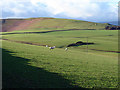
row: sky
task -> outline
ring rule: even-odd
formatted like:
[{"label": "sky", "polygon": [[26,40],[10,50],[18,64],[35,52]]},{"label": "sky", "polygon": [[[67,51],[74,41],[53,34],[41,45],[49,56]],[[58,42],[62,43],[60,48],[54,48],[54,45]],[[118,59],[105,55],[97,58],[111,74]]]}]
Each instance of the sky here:
[{"label": "sky", "polygon": [[60,18],[73,19],[89,21],[96,22],[106,22],[117,21],[118,19],[118,4],[119,0],[1,0],[0,5],[1,13],[0,18],[21,18],[42,17],[49,17]]}]

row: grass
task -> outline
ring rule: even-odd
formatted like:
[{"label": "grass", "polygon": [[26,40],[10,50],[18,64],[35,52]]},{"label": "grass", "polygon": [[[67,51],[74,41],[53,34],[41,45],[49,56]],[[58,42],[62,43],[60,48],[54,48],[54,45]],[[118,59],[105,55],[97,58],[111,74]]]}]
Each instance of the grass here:
[{"label": "grass", "polygon": [[[71,29],[71,28],[78,29],[95,29],[104,28],[106,24],[102,24],[98,23],[95,27],[95,23],[91,22],[83,21],[79,20],[65,19],[47,19],[43,20],[41,22],[37,22],[30,26],[29,29],[32,28],[40,28],[38,27],[43,28],[48,28],[46,27],[53,28],[58,28]],[[86,26],[87,23],[87,28]]]},{"label": "grass", "polygon": [[66,79],[65,79],[61,76],[56,73],[48,72],[48,71],[41,68],[29,65],[30,60],[28,59],[23,58],[12,55],[15,53],[13,52],[8,51],[4,49],[2,50],[3,54],[3,89],[6,88],[47,88],[45,87],[50,88],[59,88],[63,87],[61,88],[71,87],[71,88],[75,87],[74,85],[70,85],[70,81]]},{"label": "grass", "polygon": [[101,29],[106,29],[104,28],[110,24],[106,23],[98,23],[85,21],[79,20],[67,19],[51,18],[47,18],[43,17],[45,18],[36,18],[20,19],[6,19],[5,23],[3,25],[3,31],[7,32],[5,31],[23,30],[23,31],[26,30],[32,30],[34,29],[35,31],[39,29],[54,29],[58,30],[61,29],[59,30],[64,29],[96,29],[96,30],[98,29],[103,30]]},{"label": "grass", "polygon": [[[58,31],[53,32],[43,33],[37,32],[29,34],[22,33],[14,34],[9,34],[8,32],[8,35],[4,35],[2,38],[13,40],[20,41],[25,41],[29,42],[42,44],[52,46],[56,45],[54,46],[58,47],[65,47],[70,44],[73,43],[77,43],[75,42],[80,41],[87,42],[87,36],[88,38],[88,42],[92,42],[96,44],[92,45],[89,45],[89,49],[94,49],[110,51],[118,51],[118,31],[114,30],[116,31],[99,30],[75,30],[71,31],[64,31],[56,32]],[[80,46],[76,48],[82,48],[83,50],[83,48],[87,49],[86,48],[85,44],[84,46]]]},{"label": "grass", "polygon": [[[89,37],[89,42],[93,42],[97,44],[92,45],[88,45],[89,49],[115,50],[116,51],[118,50],[117,39],[118,32],[116,31],[94,30],[83,30],[79,31],[75,30],[77,31],[62,31],[58,32],[40,33],[35,33],[27,34],[23,33],[13,34],[6,33],[6,35],[3,35],[3,38],[6,39],[18,41],[25,41],[34,43],[45,44],[52,46],[54,45],[58,47],[59,47],[63,46],[63,48],[57,48],[54,50],[50,50],[46,47],[41,46],[31,45],[3,40],[2,39],[3,47],[2,45],[3,51],[3,77],[4,75],[3,83],[3,87],[18,87],[16,88],[23,87],[44,88],[52,88],[67,87],[92,88],[94,87],[99,88],[117,88],[118,86],[118,54],[116,53],[90,50],[86,53],[86,46],[82,46],[74,47],[69,48],[68,51],[65,51],[64,48],[66,45],[79,41],[79,40],[86,41],[86,37]],[[77,38],[80,37],[82,38]],[[7,82],[5,81],[8,80]]]}]

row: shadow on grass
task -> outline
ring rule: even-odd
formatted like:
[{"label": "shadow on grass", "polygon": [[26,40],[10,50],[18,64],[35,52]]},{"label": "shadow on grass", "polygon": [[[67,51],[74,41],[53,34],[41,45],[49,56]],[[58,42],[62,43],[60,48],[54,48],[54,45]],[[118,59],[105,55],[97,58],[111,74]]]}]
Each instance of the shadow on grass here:
[{"label": "shadow on grass", "polygon": [[63,31],[67,31],[80,30],[96,30],[94,29],[68,29],[64,30],[55,30],[47,31],[35,32],[18,32],[8,33],[0,34],[0,35],[4,35],[15,34],[33,34],[46,33],[54,32]]},{"label": "shadow on grass", "polygon": [[13,56],[14,55],[13,52],[8,51],[4,49],[2,51],[2,67],[3,65],[2,70],[3,68],[2,75],[2,79],[3,79],[2,81],[3,89],[8,88],[79,88],[81,87],[71,85],[72,82],[68,80],[65,79],[61,76],[56,73],[52,73],[45,70],[41,68],[36,67],[28,65],[28,63],[29,59],[27,59],[19,57]]},{"label": "shadow on grass", "polygon": [[96,43],[90,42],[92,43],[86,42],[79,41],[75,43],[73,43],[68,45],[67,47],[75,46],[88,45],[92,45]]}]

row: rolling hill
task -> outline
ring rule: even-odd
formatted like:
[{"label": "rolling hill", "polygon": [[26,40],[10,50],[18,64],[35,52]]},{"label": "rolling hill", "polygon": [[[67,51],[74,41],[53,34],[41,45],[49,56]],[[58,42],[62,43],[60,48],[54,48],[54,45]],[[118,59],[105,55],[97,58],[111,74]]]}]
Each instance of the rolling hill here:
[{"label": "rolling hill", "polygon": [[35,18],[19,19],[4,19],[0,20],[2,23],[2,30],[0,31],[5,32],[6,32],[18,30],[29,30],[33,29],[36,30],[40,29],[38,30],[43,29],[55,29],[53,30],[66,29],[64,30],[69,29],[88,29],[86,30],[91,29],[103,29],[101,30],[106,29],[104,28],[110,24],[106,23],[97,23],[85,21],[79,20],[67,19],[51,18],[39,17],[41,18]]},{"label": "rolling hill", "polygon": [[[112,30],[120,27],[118,27],[107,23],[96,23],[78,20],[67,19],[49,18],[31,18],[27,19],[4,19],[0,21],[3,23],[3,32],[0,32],[1,37],[0,39],[1,43],[0,47],[2,51],[2,88],[6,89],[7,88],[76,88],[85,89],[83,88],[92,89],[111,89],[115,88],[117,90],[118,86],[118,56],[120,52],[118,49],[118,30]],[[55,46],[55,48],[51,50],[50,47],[52,47]]]}]

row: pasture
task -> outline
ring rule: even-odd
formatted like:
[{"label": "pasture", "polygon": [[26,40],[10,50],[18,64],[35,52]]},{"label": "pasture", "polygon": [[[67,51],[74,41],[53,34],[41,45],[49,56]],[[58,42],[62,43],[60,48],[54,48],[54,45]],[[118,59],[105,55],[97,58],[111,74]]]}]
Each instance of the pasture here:
[{"label": "pasture", "polygon": [[[2,37],[3,61],[3,87],[15,87],[19,88],[20,87],[41,88],[68,88],[68,87],[72,88],[76,87],[83,88],[94,88],[92,87],[101,88],[117,88],[118,86],[118,36],[118,32],[116,29],[115,31],[111,30],[79,30],[63,31],[59,31],[47,32],[47,30],[39,30],[37,31],[31,30],[27,33],[23,33],[26,31],[6,32],[2,33]],[[65,51],[65,48],[70,44],[78,42],[79,41],[88,42],[92,42],[95,44],[89,45],[83,45],[68,47],[68,51]],[[57,47],[53,50],[49,50],[49,48],[44,46],[46,45],[51,46],[55,46]],[[44,32],[42,31],[46,31],[46,33]]]}]

